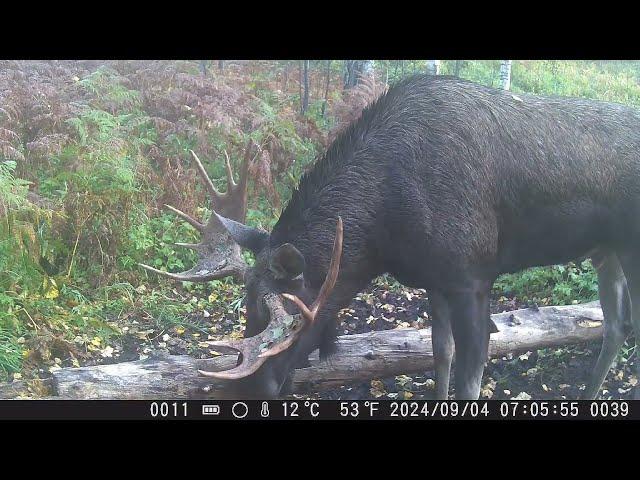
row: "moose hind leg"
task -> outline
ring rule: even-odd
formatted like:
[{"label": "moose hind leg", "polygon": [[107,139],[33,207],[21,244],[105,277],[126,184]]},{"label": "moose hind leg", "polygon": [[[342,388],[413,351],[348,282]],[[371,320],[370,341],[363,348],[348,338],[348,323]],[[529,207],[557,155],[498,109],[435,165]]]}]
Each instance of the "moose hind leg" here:
[{"label": "moose hind leg", "polygon": [[[633,328],[635,339],[636,367],[638,376],[640,376],[640,359],[638,358],[640,354],[640,251],[631,251],[619,252],[618,256],[627,281],[628,288],[631,306],[630,322]],[[634,386],[634,399],[640,400],[640,386]]]},{"label": "moose hind leg", "polygon": [[602,346],[599,356],[586,388],[581,397],[586,400],[595,399],[619,351],[627,336],[625,327],[630,323],[631,305],[625,276],[617,256],[614,252],[609,251],[596,254],[592,259],[598,275],[598,285],[600,301],[604,317],[604,332]]},{"label": "moose hind leg", "polygon": [[479,398],[483,371],[488,358],[489,324],[489,292],[490,286],[483,282],[470,290],[451,292],[446,295],[451,312],[451,321],[452,331],[455,343],[455,378],[456,400],[474,400]]},{"label": "moose hind leg", "polygon": [[429,297],[432,308],[432,337],[436,386],[436,400],[447,400],[448,398],[451,366],[454,353],[454,343],[450,320],[450,310],[446,299],[440,292],[430,292]]}]

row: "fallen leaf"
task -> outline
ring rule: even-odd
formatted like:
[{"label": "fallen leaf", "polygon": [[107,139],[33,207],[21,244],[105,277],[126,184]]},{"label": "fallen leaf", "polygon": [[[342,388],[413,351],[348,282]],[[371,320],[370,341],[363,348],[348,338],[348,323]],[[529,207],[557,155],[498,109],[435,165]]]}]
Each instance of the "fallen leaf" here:
[{"label": "fallen leaf", "polygon": [[112,357],[114,350],[111,346],[107,346],[99,352],[103,358],[108,358]]},{"label": "fallen leaf", "polygon": [[593,321],[585,318],[577,321],[577,323],[580,327],[587,328],[596,328],[602,326],[602,322],[600,321]]},{"label": "fallen leaf", "polygon": [[527,393],[525,392],[521,392],[515,397],[511,399],[514,400],[531,400],[532,397]]},{"label": "fallen leaf", "polygon": [[382,381],[378,380],[372,380],[370,384],[371,386],[370,393],[376,398],[382,397],[383,396],[387,394],[386,390]]}]

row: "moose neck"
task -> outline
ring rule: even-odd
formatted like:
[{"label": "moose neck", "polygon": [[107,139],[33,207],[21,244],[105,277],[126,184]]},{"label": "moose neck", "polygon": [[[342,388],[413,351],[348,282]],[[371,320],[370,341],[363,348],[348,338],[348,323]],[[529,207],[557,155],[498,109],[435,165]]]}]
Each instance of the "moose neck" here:
[{"label": "moose neck", "polygon": [[338,216],[342,218],[344,229],[343,251],[338,286],[334,291],[334,297],[339,296],[338,292],[355,293],[383,271],[376,260],[376,240],[385,194],[385,173],[381,163],[366,153],[367,137],[372,133],[362,127],[361,122],[357,123],[343,132],[326,153],[303,178],[272,232],[270,242],[272,248],[290,242],[304,255],[306,266],[304,274],[310,287],[319,288],[327,272],[331,256],[334,238],[335,226]]}]

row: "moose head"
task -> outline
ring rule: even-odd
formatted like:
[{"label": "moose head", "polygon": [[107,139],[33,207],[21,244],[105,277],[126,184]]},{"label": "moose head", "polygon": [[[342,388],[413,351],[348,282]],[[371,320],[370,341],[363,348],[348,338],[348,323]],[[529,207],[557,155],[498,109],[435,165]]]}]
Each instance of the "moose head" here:
[{"label": "moose head", "polygon": [[[313,326],[319,312],[335,285],[338,276],[342,251],[343,233],[342,219],[338,216],[332,253],[326,278],[319,289],[311,288],[304,280],[305,258],[297,248],[289,243],[271,247],[269,234],[265,231],[244,225],[247,207],[247,184],[249,165],[257,156],[258,148],[251,140],[245,150],[238,183],[234,179],[229,157],[225,151],[227,178],[227,191],[222,193],[216,189],[197,155],[191,151],[196,166],[212,200],[212,213],[206,225],[170,205],[164,205],[201,232],[202,240],[197,244],[176,244],[198,251],[197,265],[183,273],[168,273],[140,263],[146,270],[180,281],[204,282],[229,276],[246,283],[247,326],[244,339],[211,342],[210,345],[239,352],[239,362],[235,368],[219,372],[198,371],[201,375],[228,380],[241,380],[243,393],[258,396],[274,396],[279,393],[285,380],[282,375],[254,375],[270,358],[281,357]],[[241,248],[250,250],[255,256],[255,264],[251,268],[241,256]]]}]

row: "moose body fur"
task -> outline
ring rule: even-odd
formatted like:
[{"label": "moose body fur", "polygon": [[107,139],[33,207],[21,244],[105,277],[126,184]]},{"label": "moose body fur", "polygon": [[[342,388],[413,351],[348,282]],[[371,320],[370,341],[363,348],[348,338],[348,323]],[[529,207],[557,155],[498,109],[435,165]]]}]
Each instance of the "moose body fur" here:
[{"label": "moose body fur", "polygon": [[308,265],[304,278],[320,283],[330,255],[334,220],[340,214],[345,224],[344,253],[341,280],[368,282],[372,276],[388,271],[404,283],[428,289],[456,289],[465,286],[460,280],[470,275],[492,280],[502,273],[572,260],[603,244],[624,246],[640,239],[640,116],[637,110],[619,105],[569,98],[548,98],[510,93],[447,77],[420,76],[399,84],[364,112],[361,118],[342,135],[310,173],[306,175],[271,234],[270,246],[291,243],[302,252]]}]

